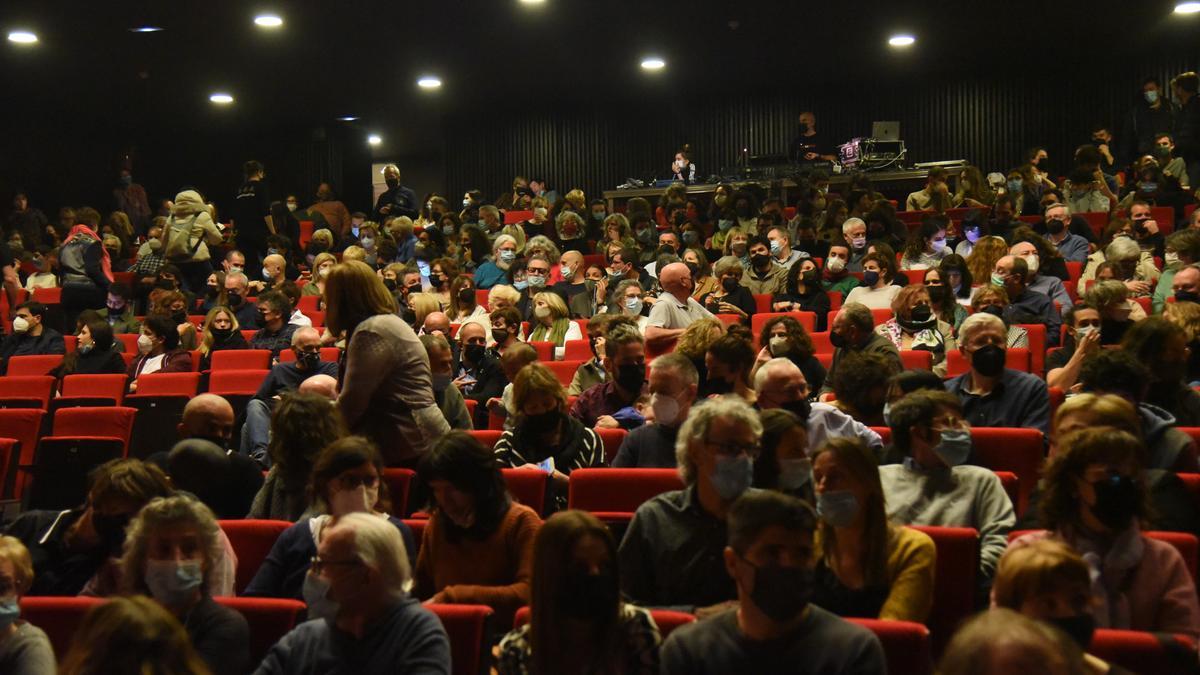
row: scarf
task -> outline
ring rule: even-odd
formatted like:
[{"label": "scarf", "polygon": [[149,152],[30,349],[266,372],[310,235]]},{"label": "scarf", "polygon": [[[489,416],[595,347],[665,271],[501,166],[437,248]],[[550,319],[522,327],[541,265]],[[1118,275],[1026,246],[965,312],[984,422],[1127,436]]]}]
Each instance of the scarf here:
[{"label": "scarf", "polygon": [[[102,240],[93,230],[86,225],[82,224],[78,224],[73,227],[63,245],[72,243],[75,239],[80,237],[90,239],[94,243],[98,243]],[[111,284],[114,280],[110,256],[107,250],[101,246],[101,267],[104,275]]]}]

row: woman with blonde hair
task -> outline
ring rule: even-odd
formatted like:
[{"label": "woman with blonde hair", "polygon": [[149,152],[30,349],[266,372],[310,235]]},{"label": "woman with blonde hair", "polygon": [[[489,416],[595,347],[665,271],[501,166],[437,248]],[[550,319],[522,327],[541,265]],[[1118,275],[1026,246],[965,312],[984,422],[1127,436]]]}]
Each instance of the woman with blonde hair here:
[{"label": "woman with blonde hair", "polygon": [[722,257],[732,256],[738,259],[744,267],[749,267],[748,248],[748,242],[750,235],[748,231],[738,226],[735,226],[725,233],[724,242],[722,249]]},{"label": "woman with blonde hair", "polygon": [[249,629],[245,618],[238,612],[220,605],[213,600],[210,580],[225,558],[217,522],[211,510],[204,503],[189,495],[178,493],[174,496],[156,498],[141,509],[128,526],[121,565],[122,587],[125,593],[149,596],[183,623],[197,653],[214,671],[243,672],[249,664]]},{"label": "woman with blonde hair", "polygon": [[140,596],[115,598],[89,611],[75,632],[68,652],[59,671],[59,675],[210,675],[211,671],[193,648],[190,638],[178,620],[152,599]]},{"label": "woman with blonde hair", "polygon": [[707,382],[707,369],[705,365],[705,356],[710,346],[725,334],[725,325],[719,319],[699,319],[691,323],[678,338],[674,351],[681,354],[689,359],[697,369],[699,382]]},{"label": "woman with blonde hair", "polygon": [[418,329],[424,325],[425,318],[431,313],[441,311],[441,306],[436,295],[429,293],[420,292],[418,293],[410,293],[408,297],[408,304],[414,315],[413,329]]},{"label": "woman with blonde hair", "polygon": [[328,330],[335,335],[344,335],[346,342],[337,404],[350,431],[376,442],[389,466],[414,466],[436,438],[450,430],[433,397],[431,372],[428,356],[412,328],[396,315],[396,303],[378,276],[364,263],[353,262],[336,265],[329,275],[326,291]]},{"label": "woman with blonde hair", "polygon": [[1185,380],[1189,386],[1196,386],[1200,381],[1200,304],[1192,302],[1169,302],[1165,304],[1162,317],[1183,330],[1189,348],[1187,374]]},{"label": "woman with blonde hair", "polygon": [[622,248],[639,248],[636,240],[633,236],[629,221],[623,213],[614,213],[607,216],[603,222],[603,236],[602,241],[606,243],[613,242],[620,244]]},{"label": "woman with blonde hair", "polygon": [[39,628],[20,618],[20,598],[29,591],[34,579],[34,567],[30,553],[20,540],[11,536],[0,536],[0,672],[33,675],[55,673],[55,656],[47,635]]},{"label": "woman with blonde hair", "polygon": [[943,378],[946,373],[946,354],[957,347],[952,326],[938,318],[934,311],[927,287],[922,284],[911,284],[900,289],[892,303],[893,318],[875,327],[875,332],[890,340],[897,350],[922,350],[932,352],[932,371]]},{"label": "woman with blonde hair", "polygon": [[332,253],[326,252],[322,252],[314,257],[312,264],[312,276],[309,282],[301,288],[301,296],[308,296],[314,295],[319,296],[323,295],[327,277],[329,272],[333,266],[337,264],[337,259]]},{"label": "woman with blonde hair", "polygon": [[493,311],[507,307],[516,308],[520,300],[520,292],[511,286],[502,284],[492,287],[488,292],[487,306]]},{"label": "woman with blonde hair", "polygon": [[578,324],[571,320],[567,307],[561,296],[552,292],[541,292],[532,296],[534,321],[528,340],[532,342],[544,341],[553,343],[555,347],[554,359],[561,360],[565,353],[565,342],[569,340],[582,340],[583,336]]},{"label": "woman with blonde hair", "polygon": [[219,306],[209,311],[203,325],[199,347],[201,357],[200,366],[201,371],[209,370],[213,352],[226,350],[249,349],[249,345],[240,331],[238,322],[235,313],[227,307]]},{"label": "woman with blonde hair", "polygon": [[[971,312],[987,312],[999,317],[1004,322],[1003,309],[1010,303],[1007,293],[1003,287],[988,284],[977,288],[971,299]],[[1029,348],[1028,332],[1022,327],[1006,323],[1007,329],[1007,337],[1006,344],[1007,348]]]},{"label": "woman with blonde hair", "polygon": [[972,279],[981,280],[985,283],[989,279],[997,261],[1008,254],[1008,245],[1002,237],[996,236],[987,236],[979,239],[966,260],[966,265]]}]

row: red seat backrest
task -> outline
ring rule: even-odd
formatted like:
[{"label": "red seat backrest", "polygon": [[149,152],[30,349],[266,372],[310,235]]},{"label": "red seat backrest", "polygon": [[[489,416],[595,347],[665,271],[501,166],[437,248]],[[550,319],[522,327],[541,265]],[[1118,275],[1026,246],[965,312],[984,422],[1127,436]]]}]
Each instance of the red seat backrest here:
[{"label": "red seat backrest", "polygon": [[58,354],[49,354],[47,355],[33,355],[13,356],[8,359],[6,372],[8,376],[45,376],[62,362],[64,355]]},{"label": "red seat backrest", "polygon": [[676,469],[640,468],[593,468],[575,470],[570,474],[568,508],[577,509],[600,513],[618,513],[632,515],[641,504],[662,493],[681,489],[685,486]]},{"label": "red seat backrest", "polygon": [[469,434],[479,440],[482,445],[487,448],[493,448],[502,434],[502,431],[492,430],[470,430]]},{"label": "red seat backrest", "polygon": [[0,433],[5,437],[14,439],[20,442],[20,465],[32,465],[45,411],[38,409],[0,409]]},{"label": "red seat backrest", "polygon": [[882,644],[888,673],[913,675],[930,673],[932,664],[930,632],[926,626],[917,622],[854,618],[847,618],[846,621],[867,628],[873,632]]},{"label": "red seat backrest", "polygon": [[423,514],[427,517],[403,519],[403,521],[410,529],[412,533],[414,541],[418,549],[416,552],[409,552],[411,558],[415,559],[419,551],[423,537],[424,530],[429,521],[428,514]]},{"label": "red seat backrest", "polygon": [[[564,361],[584,362],[593,358],[590,343],[586,338],[579,340],[569,340],[564,343]],[[585,329],[584,334],[587,334]]]},{"label": "red seat backrest", "polygon": [[[8,468],[14,452],[17,452],[18,441],[13,438],[0,437],[0,488],[6,487],[8,476]],[[0,489],[0,499],[8,499],[13,498],[13,494],[7,494],[7,491]]]},{"label": "red seat backrest", "polygon": [[979,534],[974,528],[918,526],[909,526],[930,536],[933,540],[937,550],[932,610],[927,623],[939,646],[946,644],[960,623],[974,612],[974,601],[979,554]]},{"label": "red seat backrest", "polygon": [[539,516],[545,513],[549,474],[541,470],[504,468],[502,472],[508,491],[514,500],[534,510]]},{"label": "red seat backrest", "polygon": [[1195,672],[1195,648],[1187,637],[1179,635],[1168,635],[1137,631],[1106,629],[1095,629],[1088,652],[1107,662],[1141,673],[1153,673],[1157,675],[1182,675]]},{"label": "red seat backrest", "polygon": [[489,291],[488,289],[476,289],[476,304],[482,307],[486,310],[490,311],[487,302]]},{"label": "red seat backrest", "polygon": [[604,446],[605,460],[606,465],[611,464],[628,433],[625,429],[617,428],[597,428],[595,430],[599,436]]},{"label": "red seat backrest", "polygon": [[274,520],[246,519],[244,520],[222,520],[217,522],[228,538],[237,558],[235,587],[239,594],[246,588],[257,572],[281,533],[293,524],[287,521]]},{"label": "red seat backrest", "polygon": [[[692,614],[669,610],[649,609],[651,616],[658,628],[661,638],[665,640],[676,628],[693,623],[698,619]],[[530,622],[531,608],[526,606],[519,609],[514,618],[514,627],[518,628]]]},{"label": "red seat backrest", "polygon": [[840,309],[844,301],[842,293],[838,291],[831,290],[826,292],[830,302],[830,308],[835,311]]},{"label": "red seat backrest", "polygon": [[415,477],[415,471],[404,468],[384,468],[383,479],[387,486],[392,507],[390,512],[397,518],[401,518],[407,515],[408,509],[407,503],[411,485]]},{"label": "red seat backrest", "polygon": [[547,363],[553,361],[554,357],[554,353],[555,343],[548,341],[529,341],[527,344],[534,348],[537,353],[538,360]]},{"label": "red seat backrest", "polygon": [[[1020,480],[1015,473],[1007,471],[994,471],[1010,501],[1014,506],[1014,510],[1019,502],[1019,496]],[[1016,515],[1019,517],[1024,513],[1021,511],[1017,511]]]},{"label": "red seat backrest", "polygon": [[1045,375],[1046,335],[1046,326],[1042,324],[1016,324],[1020,327],[1025,329],[1028,335],[1031,372],[1041,377]]},{"label": "red seat backrest", "polygon": [[713,316],[727,326],[737,324],[741,322],[741,317],[735,314],[727,313],[718,313]]},{"label": "red seat backrest", "polygon": [[1172,545],[1180,554],[1186,565],[1194,583],[1196,582],[1200,560],[1200,542],[1194,534],[1179,532],[1157,531],[1143,531],[1146,537]]},{"label": "red seat backrest", "polygon": [[80,374],[78,375],[69,375],[64,378],[61,394],[65,396],[88,397],[105,397],[112,398],[119,405],[126,389],[127,377],[123,374]]},{"label": "red seat backrest", "polygon": [[297,306],[301,312],[307,315],[311,312],[319,310],[319,305],[321,296],[315,295],[302,295],[297,302]]},{"label": "red seat backrest", "polygon": [[871,426],[870,429],[878,434],[885,446],[891,443],[891,431],[889,427],[877,427]]},{"label": "red seat backrest", "polygon": [[900,359],[904,369],[911,370],[932,370],[932,352],[924,350],[900,350]]},{"label": "red seat backrest", "polygon": [[[322,361],[337,363],[340,358],[340,350],[336,347],[322,347],[320,350],[320,357]],[[284,363],[288,362],[292,362],[296,360],[295,352],[290,349],[283,349],[279,355],[279,361]]]},{"label": "red seat backrest", "polygon": [[27,596],[20,599],[21,618],[45,632],[60,663],[69,649],[74,635],[89,610],[106,602],[104,598],[78,596],[72,597],[37,597]]},{"label": "red seat backrest", "polygon": [[3,405],[2,400],[7,398],[14,399],[36,399],[41,402],[40,409],[49,409],[49,402],[53,394],[56,381],[54,377],[46,375],[31,375],[29,376],[8,376],[0,377],[0,405]]},{"label": "red seat backrest", "polygon": [[923,269],[919,270],[915,269],[910,269],[908,270],[900,270],[899,273],[906,276],[908,279],[908,285],[916,285],[924,283],[925,274],[927,270]]},{"label": "red seat backrest", "polygon": [[482,670],[484,664],[490,662],[486,652],[489,646],[485,639],[489,634],[488,626],[494,613],[491,607],[481,605],[447,604],[433,604],[425,606],[441,620],[450,641],[452,671],[453,675],[478,675]]},{"label": "red seat backrest", "polygon": [[[1006,368],[1030,373],[1030,350],[1026,348],[1007,348],[1006,353]],[[947,372],[946,377],[955,377],[969,371],[969,365],[959,349],[947,350]]]},{"label": "red seat backrest", "polygon": [[80,407],[59,409],[54,415],[51,435],[58,437],[109,437],[122,439],[127,447],[132,430],[136,409],[127,407],[109,407]]},{"label": "red seat backrest", "polygon": [[196,396],[202,374],[195,372],[184,372],[182,373],[154,373],[139,376],[137,396],[171,396],[175,395]]},{"label": "red seat backrest", "polygon": [[771,300],[772,298],[771,294],[752,294],[756,307],[756,313],[767,313],[772,312]]},{"label": "red seat backrest", "polygon": [[1177,473],[1177,475],[1191,494],[1199,509],[1200,507],[1200,473]]},{"label": "red seat backrest", "polygon": [[60,287],[44,288],[38,287],[33,289],[32,296],[33,301],[48,305],[54,305],[61,304],[62,288]]},{"label": "red seat backrest", "polygon": [[250,639],[250,664],[260,663],[272,646],[304,619],[306,609],[304,603],[294,599],[272,598],[216,597],[216,603],[241,613],[248,623]]},{"label": "red seat backrest", "polygon": [[816,354],[831,354],[835,351],[830,339],[830,334],[827,330],[826,332],[813,332],[809,334],[814,346],[814,350]]},{"label": "red seat backrest", "polygon": [[270,368],[271,360],[271,351],[255,349],[236,349],[218,351],[211,353],[210,370],[264,370]]},{"label": "red seat backrest", "polygon": [[1045,455],[1044,435],[1037,429],[1013,428],[974,427],[971,432],[973,446],[972,463],[997,471],[1012,471],[1020,480],[1019,502],[1014,502],[1014,507],[1023,514],[1030,495],[1039,478]]},{"label": "red seat backrest", "polygon": [[511,210],[504,213],[504,224],[511,224],[520,223],[533,218],[533,211],[523,210]]},{"label": "red seat backrest", "polygon": [[1174,208],[1169,206],[1150,206],[1151,216],[1156,223],[1162,235],[1165,237],[1173,232],[1175,216]]},{"label": "red seat backrest", "polygon": [[812,334],[815,330],[816,314],[813,312],[804,311],[792,312],[768,312],[754,314],[751,318],[751,327],[754,335],[760,335],[762,332],[767,321],[774,317],[781,316],[790,316],[798,321],[805,329],[808,333]]},{"label": "red seat backrest", "polygon": [[326,312],[314,310],[306,313],[306,316],[311,320],[313,328],[323,328],[325,325],[325,320]]},{"label": "red seat backrest", "polygon": [[544,361],[543,364],[549,368],[555,375],[559,382],[565,387],[569,386],[577,369],[584,361],[563,360],[565,361]]},{"label": "red seat backrest", "polygon": [[[269,370],[215,370],[210,373],[209,392],[214,394],[251,395],[255,394],[264,379],[269,374]],[[226,352],[216,352],[220,354]]]},{"label": "red seat backrest", "polygon": [[315,221],[309,220],[299,220],[299,230],[298,245],[302,250],[306,249],[311,240],[315,225]]}]

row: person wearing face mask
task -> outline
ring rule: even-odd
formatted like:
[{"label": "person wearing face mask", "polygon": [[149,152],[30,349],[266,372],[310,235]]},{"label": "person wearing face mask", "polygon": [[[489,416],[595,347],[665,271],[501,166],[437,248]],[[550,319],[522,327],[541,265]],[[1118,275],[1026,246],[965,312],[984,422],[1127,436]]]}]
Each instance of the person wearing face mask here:
[{"label": "person wearing face mask", "polygon": [[645,342],[635,323],[623,318],[611,320],[605,333],[603,367],[608,376],[607,382],[592,386],[579,395],[570,409],[570,415],[581,422],[586,427],[616,428],[620,426],[614,415],[620,410],[633,406],[642,395],[646,377],[646,355]]},{"label": "person wearing face mask", "polygon": [[[757,309],[752,289],[742,282],[749,273],[735,256],[726,256],[718,260],[713,269],[714,276],[721,284],[719,289],[712,292],[700,299],[701,306],[712,314],[733,314],[747,324]],[[760,250],[760,256],[766,256],[766,260],[760,261],[766,270],[770,289],[768,293],[776,292],[786,274],[786,270],[770,263],[769,257]],[[758,249],[765,249],[765,244],[760,244]]]},{"label": "person wearing face mask", "polygon": [[413,579],[404,539],[393,525],[370,513],[349,513],[324,532],[303,582],[303,594],[311,620],[291,630],[270,651],[256,672],[267,673],[333,672],[351,663],[362,673],[426,671],[439,674],[450,673],[450,642],[438,617],[408,592]]},{"label": "person wearing face mask", "polygon": [[1156,283],[1152,300],[1154,313],[1161,313],[1167,302],[1167,298],[1174,295],[1173,285],[1176,274],[1200,261],[1200,231],[1189,228],[1174,232],[1166,237],[1164,265],[1162,274]]},{"label": "person wearing face mask", "polygon": [[929,535],[891,522],[887,516],[879,469],[874,454],[858,441],[846,438],[832,438],[812,455],[812,478],[817,498],[817,513],[821,521],[815,542],[817,561],[812,602],[840,616],[924,622],[932,606],[935,547]]},{"label": "person wearing face mask", "polygon": [[835,348],[832,362],[824,383],[819,389],[823,398],[832,393],[832,385],[839,363],[844,356],[851,352],[877,353],[883,356],[896,366],[896,370],[902,370],[898,349],[889,339],[874,331],[874,319],[870,309],[863,304],[855,303],[847,303],[839,311],[830,327],[830,339]]},{"label": "person wearing face mask", "polygon": [[[1010,302],[1004,310],[1004,320],[1011,324],[1042,324],[1046,326],[1046,343],[1048,347],[1057,347],[1060,339],[1061,316],[1049,296],[1030,287],[1033,276],[1026,256],[1010,254],[998,259],[991,275],[991,283],[1004,288]],[[1027,243],[1019,245],[1021,250],[1028,250],[1033,246]],[[1038,260],[1036,251],[1028,251],[1032,260]]]},{"label": "person wearing face mask", "polygon": [[1150,317],[1131,325],[1120,341],[1120,348],[1129,353],[1149,369],[1151,375],[1145,400],[1174,416],[1179,426],[1188,427],[1200,424],[1200,394],[1185,384],[1189,359],[1186,334],[1182,328],[1161,317]]},{"label": "person wearing face mask", "polygon": [[750,374],[755,362],[755,351],[751,342],[751,335],[747,329],[738,326],[719,337],[709,345],[704,354],[704,363],[706,376],[700,387],[699,393],[703,398],[716,395],[739,397],[752,405],[756,399],[756,393],[751,385]]},{"label": "person wearing face mask", "polygon": [[19,539],[8,536],[0,536],[0,668],[4,672],[30,675],[56,672],[55,654],[45,631],[20,618],[20,600],[29,590],[34,580],[34,566],[29,552]]},{"label": "person wearing face mask", "polygon": [[352,436],[335,441],[321,451],[314,461],[312,472],[312,497],[305,515],[279,536],[251,581],[241,595],[251,597],[263,597],[304,599],[305,576],[309,573],[312,559],[325,535],[345,517],[356,513],[370,515],[391,524],[400,534],[405,545],[406,561],[414,565],[418,546],[408,525],[388,512],[402,510],[402,505],[393,506],[383,477],[384,465],[378,449],[364,438]]},{"label": "person wearing face mask", "polygon": [[497,284],[504,283],[508,270],[516,259],[517,243],[516,239],[506,234],[502,234],[496,237],[492,247],[493,256],[479,265],[475,270],[474,277],[476,286],[483,289],[488,289]]},{"label": "person wearing face mask", "polygon": [[[698,622],[673,632],[661,647],[662,673],[670,675],[750,672],[763,670],[765,664],[803,664],[803,672],[840,673],[864,673],[885,672],[886,664],[881,642],[871,631],[838,618],[814,598],[815,585],[814,568],[818,555],[815,550],[817,520],[812,508],[802,500],[772,491],[755,491],[744,496],[730,507],[728,544],[721,553],[726,571],[736,587],[737,601],[710,620]],[[776,672],[788,667],[779,665]]]},{"label": "person wearing face mask", "polygon": [[583,252],[587,250],[586,229],[586,224],[578,213],[564,209],[555,217],[555,232],[562,251],[576,251]]},{"label": "person wearing face mask", "polygon": [[383,168],[383,175],[387,188],[379,197],[376,202],[372,219],[376,222],[383,222],[386,218],[406,216],[413,220],[419,216],[417,194],[411,189],[401,184],[401,174],[397,166],[392,163]]},{"label": "person wearing face mask", "polygon": [[1101,280],[1092,286],[1083,299],[1098,311],[1100,316],[1100,343],[1101,347],[1119,344],[1128,330],[1137,323],[1147,318],[1140,304],[1131,301],[1126,287],[1117,280]]},{"label": "person wearing face mask", "polygon": [[676,464],[675,446],[679,431],[697,398],[699,379],[695,368],[687,357],[670,352],[652,361],[648,383],[651,405],[654,412],[654,423],[645,425],[633,430],[625,437],[612,463],[614,467],[660,468],[674,468]]},{"label": "person wearing face mask", "polygon": [[1200,607],[1197,603],[1195,586],[1180,554],[1172,545],[1146,537],[1140,527],[1148,514],[1147,495],[1139,458],[1145,453],[1142,441],[1126,431],[1104,426],[1077,430],[1057,440],[1055,453],[1043,471],[1041,512],[1044,530],[1024,535],[1010,543],[1010,551],[1050,537],[1063,541],[1088,562],[1094,605],[1090,608],[1096,627],[1157,632],[1177,632],[1194,638],[1200,634]]},{"label": "person wearing face mask", "polygon": [[925,218],[920,227],[911,231],[900,262],[900,270],[921,269],[926,269],[937,266],[940,262],[950,251],[946,244],[946,231],[949,221],[945,216],[930,216]]},{"label": "person wearing face mask", "polygon": [[250,349],[262,349],[271,351],[273,361],[277,359],[280,352],[290,346],[297,327],[288,321],[293,312],[290,300],[281,292],[269,291],[258,296],[256,300],[258,331],[249,339]]},{"label": "person wearing face mask", "polygon": [[760,411],[760,416],[763,426],[761,452],[754,464],[753,487],[776,491],[799,498],[811,503],[815,500],[812,486],[811,463],[808,456],[807,419],[792,411],[777,408]]},{"label": "person wearing face mask", "polygon": [[841,437],[856,438],[879,456],[883,457],[883,443],[879,434],[832,405],[821,402],[809,403],[808,398],[811,389],[803,372],[787,357],[775,357],[763,364],[755,373],[754,384],[757,400],[756,405],[761,410],[783,409],[792,412],[805,420],[809,447],[820,447],[827,439]]},{"label": "person wearing face mask", "polygon": [[902,464],[882,465],[879,470],[889,519],[895,523],[908,525],[975,528],[980,535],[979,581],[982,589],[988,587],[1007,544],[1007,537],[1016,520],[1013,506],[997,476],[990,469],[967,465],[972,450],[970,427],[963,417],[958,399],[946,391],[916,391],[901,399],[889,408],[893,447],[905,457]]},{"label": "person wearing face mask", "polygon": [[429,357],[431,370],[434,399],[451,429],[468,430],[472,429],[472,421],[463,396],[457,387],[451,386],[453,372],[454,354],[449,341],[442,335],[425,332],[419,338]]},{"label": "person wearing face mask", "polygon": [[843,298],[850,292],[859,285],[859,279],[850,273],[849,265],[852,257],[852,249],[844,242],[835,242],[829,245],[821,281],[822,288],[826,291],[836,291],[842,294]]},{"label": "person wearing face mask", "polygon": [[1156,138],[1165,130],[1174,129],[1174,118],[1177,108],[1156,76],[1145,77],[1140,86],[1136,101],[1124,122],[1120,137],[1123,141],[1119,155],[1126,158],[1143,156],[1150,153],[1154,150]]},{"label": "person wearing face mask", "polygon": [[187,308],[190,302],[186,295],[178,291],[169,291],[155,290],[150,293],[150,301],[149,316],[160,315],[168,318],[176,328],[180,338],[179,345],[181,349],[190,351],[197,348],[199,340],[197,327],[189,321]]},{"label": "person wearing face mask", "polygon": [[913,284],[900,289],[892,303],[893,317],[874,328],[875,332],[890,340],[897,350],[923,350],[932,353],[932,370],[943,377],[946,371],[946,354],[957,347],[953,327],[936,316],[928,288],[922,284]]},{"label": "person wearing face mask", "polygon": [[[125,374],[126,365],[119,351],[113,349],[114,339],[111,327],[104,320],[94,316],[85,322],[79,331],[76,349],[65,356],[60,366],[49,373],[58,378],[58,390],[62,388],[62,379],[69,375],[94,374]],[[79,316],[81,320],[86,319],[86,313]]]},{"label": "person wearing face mask", "polygon": [[521,367],[513,381],[513,407],[517,413],[514,428],[504,432],[493,448],[501,466],[516,468],[526,467],[546,472],[549,476],[552,494],[558,509],[565,508],[570,473],[575,469],[596,467],[604,465],[604,449],[597,433],[578,419],[567,415],[567,400],[564,388],[547,366],[534,362]]},{"label": "person wearing face mask", "polygon": [[436,603],[484,604],[492,607],[501,621],[509,621],[519,608],[529,603],[532,583],[534,540],[542,521],[530,507],[514,502],[509,494],[495,452],[465,432],[454,431],[442,436],[419,464],[418,475],[422,485],[428,486],[430,518],[423,533],[416,566],[414,596]]},{"label": "person wearing face mask", "polygon": [[488,326],[478,319],[473,319],[462,323],[455,338],[460,342],[459,359],[455,366],[452,384],[458,388],[465,399],[476,401],[473,424],[475,428],[483,429],[488,427],[487,402],[493,398],[499,398],[508,382],[499,363],[499,355],[493,350],[488,349]]},{"label": "person wearing face mask", "polygon": [[884,412],[890,387],[890,378],[897,372],[893,364],[883,355],[857,352],[850,352],[840,361],[836,379],[832,383],[835,399],[828,403],[860,424],[875,427],[887,426]]},{"label": "person wearing face mask", "polygon": [[183,623],[199,656],[212,669],[227,669],[231,672],[243,672],[249,663],[249,629],[245,618],[238,612],[218,604],[213,598],[215,573],[224,563],[224,552],[216,519],[209,508],[189,495],[179,494],[169,497],[154,499],[144,507],[130,523],[120,564],[121,587],[125,593],[148,595]]},{"label": "person wearing face mask", "polygon": [[1045,208],[1044,224],[1047,241],[1054,246],[1063,259],[1067,261],[1085,263],[1089,254],[1089,243],[1087,239],[1070,231],[1072,223],[1071,210],[1070,206],[1066,204],[1052,204]]},{"label": "person wearing face mask", "polygon": [[141,326],[134,313],[132,305],[132,292],[128,285],[122,282],[115,282],[108,289],[105,308],[98,310],[98,314],[109,324],[114,334],[131,333],[137,333]]},{"label": "person wearing face mask", "polygon": [[158,315],[151,315],[146,318],[137,342],[139,355],[128,365],[127,374],[130,380],[129,393],[136,393],[138,383],[137,379],[140,375],[161,372],[188,372],[193,370],[191,356],[187,351],[179,348],[179,333],[176,326],[169,317]]},{"label": "person wearing face mask", "polygon": [[620,544],[621,585],[624,595],[634,604],[689,611],[704,619],[733,607],[736,589],[724,571],[720,554],[726,543],[726,519],[730,506],[751,488],[754,461],[758,454],[763,425],[754,409],[737,397],[724,397],[693,406],[678,433],[675,458],[686,489],[663,493],[642,504],[635,513]]},{"label": "person wearing face mask", "polygon": [[749,265],[745,267],[740,283],[748,289],[752,295],[763,294],[769,295],[778,292],[783,289],[787,271],[786,267],[774,263],[771,253],[769,240],[763,236],[755,235],[748,240],[748,247]]},{"label": "person wearing face mask", "polygon": [[970,364],[969,371],[946,382],[946,389],[957,396],[962,404],[965,419],[974,427],[1036,428],[1047,434],[1049,421],[1049,401],[1046,382],[1034,375],[1006,367],[1006,351],[1007,329],[1001,319],[987,312],[972,314],[963,322],[959,332],[959,350]]},{"label": "person wearing face mask", "polygon": [[77,508],[65,510],[27,510],[6,526],[3,533],[19,539],[29,551],[32,558],[35,576],[27,593],[37,596],[77,596],[112,557],[119,556],[125,537],[125,527],[137,512],[152,499],[169,495],[172,490],[166,475],[157,467],[135,459],[116,459],[103,464],[89,474],[87,500]]},{"label": "person wearing face mask", "polygon": [[1085,300],[1074,305],[1064,316],[1064,322],[1067,327],[1067,336],[1062,348],[1049,354],[1046,359],[1047,379],[1048,386],[1056,387],[1065,391],[1071,391],[1078,380],[1081,367],[1085,359],[1097,353],[1101,347],[1101,332],[1102,316],[1095,306]]},{"label": "person wearing face mask", "polygon": [[534,544],[533,574],[537,582],[533,587],[529,621],[504,636],[498,648],[495,670],[499,675],[522,675],[529,672],[577,673],[593,670],[641,675],[659,675],[658,651],[659,633],[648,611],[620,601],[617,545],[607,527],[591,514],[574,510],[555,514],[540,528]]},{"label": "person wearing face mask", "polygon": [[885,309],[890,308],[901,288],[892,282],[896,277],[895,261],[887,255],[871,252],[862,258],[863,276],[861,284],[851,290],[845,297],[846,304],[861,304],[871,309]]}]

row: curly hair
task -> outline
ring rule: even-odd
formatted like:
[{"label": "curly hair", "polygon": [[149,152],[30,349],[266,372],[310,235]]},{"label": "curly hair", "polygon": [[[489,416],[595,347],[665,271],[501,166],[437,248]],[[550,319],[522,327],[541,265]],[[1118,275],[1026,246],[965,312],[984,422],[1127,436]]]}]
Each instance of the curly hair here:
[{"label": "curly hair", "polygon": [[284,392],[271,415],[271,432],[267,450],[272,462],[283,473],[298,480],[306,481],[310,473],[314,460],[325,447],[348,433],[340,412],[324,397],[313,394],[302,394],[298,392]]},{"label": "curly hair", "polygon": [[815,346],[805,328],[792,316],[785,315],[771,317],[763,325],[760,336],[759,348],[769,348],[772,332],[775,326],[783,324],[787,336],[793,345],[794,351],[792,355],[798,360],[808,360],[815,352]]},{"label": "curly hair", "polygon": [[998,260],[1008,254],[1008,245],[1003,238],[996,236],[987,236],[979,239],[966,261],[966,266],[973,280],[988,280]]},{"label": "curly hair", "polygon": [[127,594],[150,594],[144,580],[145,564],[151,538],[163,532],[177,533],[183,528],[193,528],[200,541],[204,573],[201,590],[208,592],[211,576],[220,564],[224,555],[224,550],[220,537],[220,530],[214,514],[204,503],[186,493],[177,493],[171,496],[155,498],[143,507],[132,520],[128,527],[120,564],[122,587]]},{"label": "curly hair", "polygon": [[1080,503],[1075,481],[1082,478],[1088,466],[1094,464],[1109,464],[1128,469],[1139,486],[1141,498],[1137,505],[1135,516],[1140,519],[1148,518],[1150,510],[1141,469],[1145,448],[1142,440],[1127,431],[1105,426],[1080,429],[1058,439],[1055,453],[1045,467],[1040,485],[1043,493],[1039,514],[1042,526],[1049,530],[1078,529],[1081,525],[1079,513]]},{"label": "curly hair", "polygon": [[702,359],[711,344],[725,333],[725,325],[716,318],[711,319],[702,319],[692,322],[679,337],[674,351],[682,354],[694,360]]}]

